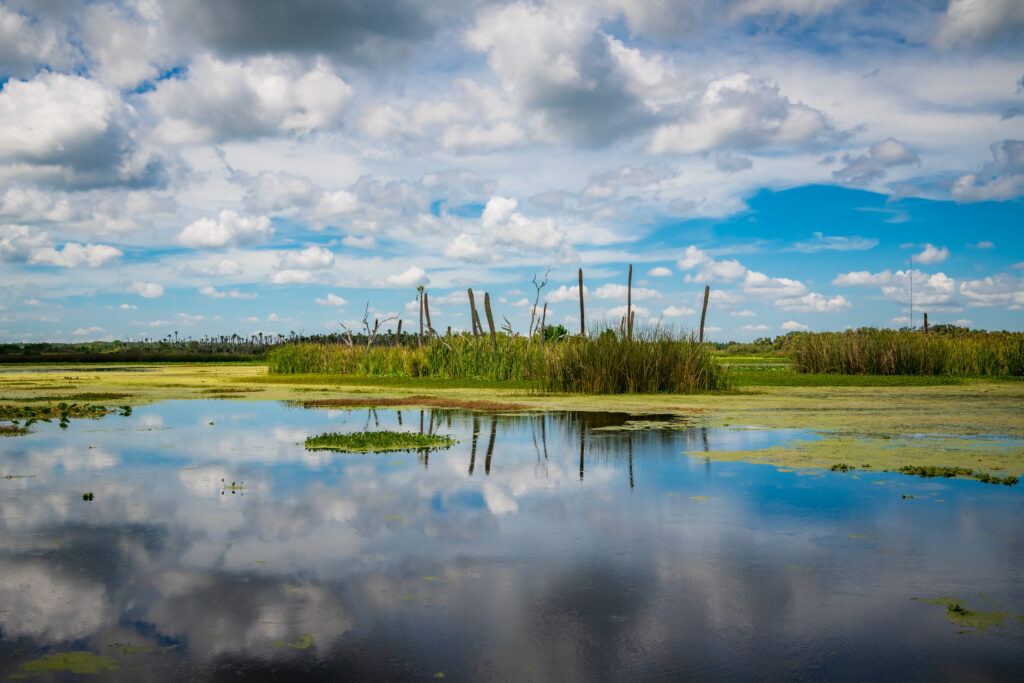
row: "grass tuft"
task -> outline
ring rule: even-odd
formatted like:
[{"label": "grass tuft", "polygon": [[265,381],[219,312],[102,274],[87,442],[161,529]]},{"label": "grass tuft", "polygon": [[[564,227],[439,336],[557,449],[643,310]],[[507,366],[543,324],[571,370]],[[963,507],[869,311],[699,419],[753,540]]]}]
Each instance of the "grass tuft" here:
[{"label": "grass tuft", "polygon": [[398,432],[383,430],[379,431],[344,433],[326,433],[305,439],[306,449],[325,449],[346,452],[379,452],[421,450],[429,450],[450,447],[456,443],[455,439],[447,435],[424,434],[409,432]]}]

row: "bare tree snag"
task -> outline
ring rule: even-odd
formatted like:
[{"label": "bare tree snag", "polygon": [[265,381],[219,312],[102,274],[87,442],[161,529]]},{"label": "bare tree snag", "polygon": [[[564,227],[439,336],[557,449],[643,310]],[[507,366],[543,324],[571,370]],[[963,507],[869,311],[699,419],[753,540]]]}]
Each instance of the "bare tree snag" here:
[{"label": "bare tree snag", "polygon": [[541,318],[540,325],[540,341],[542,349],[543,349],[545,345],[546,329],[546,314],[548,303],[545,301]]},{"label": "bare tree snag", "polygon": [[484,303],[485,313],[488,321],[490,334],[494,351],[497,352],[497,344],[495,327],[489,300],[489,294],[485,291]]},{"label": "bare tree snag", "polygon": [[472,333],[476,339],[479,335],[478,329],[479,327],[479,321],[477,312],[475,306],[475,300],[472,288],[467,288],[468,297],[471,310],[471,321]]},{"label": "bare tree snag", "polygon": [[709,295],[709,285],[706,285],[705,288],[699,334],[699,342],[703,343],[705,325],[705,321]]}]

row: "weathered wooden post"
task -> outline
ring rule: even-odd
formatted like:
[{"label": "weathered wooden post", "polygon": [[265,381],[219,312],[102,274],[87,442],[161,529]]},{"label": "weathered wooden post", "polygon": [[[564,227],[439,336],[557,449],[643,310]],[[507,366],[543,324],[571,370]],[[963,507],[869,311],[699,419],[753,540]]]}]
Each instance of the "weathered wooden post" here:
[{"label": "weathered wooden post", "polygon": [[580,266],[578,276],[578,286],[580,305],[581,338],[585,336],[585,327],[584,304],[584,292],[582,268]]},{"label": "weathered wooden post", "polygon": [[540,338],[542,350],[545,346],[546,328],[546,311],[548,305],[546,301],[544,304],[540,326],[541,340]]},{"label": "weathered wooden post", "polygon": [[402,320],[403,319],[399,318],[396,335],[398,341],[398,345],[402,343]]},{"label": "weathered wooden post", "polygon": [[423,307],[426,319],[426,326],[429,337],[433,330],[430,317],[429,308],[429,301],[428,294],[425,290],[423,293]]},{"label": "weathered wooden post", "polygon": [[924,312],[923,317],[923,322],[924,332],[927,333],[928,331],[928,314]]},{"label": "weathered wooden post", "polygon": [[632,270],[632,264],[629,265],[627,288],[627,314],[626,318],[627,328],[627,337],[631,342],[632,338],[633,320],[631,305],[631,292]]},{"label": "weathered wooden post", "polygon": [[486,317],[488,319],[490,335],[495,353],[497,353],[497,348],[496,333],[491,309],[489,301],[489,293],[485,292],[484,304]]},{"label": "weathered wooden post", "polygon": [[423,301],[424,289],[422,285],[417,288],[418,292],[419,314],[419,337],[418,342],[421,347],[423,343]]},{"label": "weathered wooden post", "polygon": [[703,304],[700,325],[699,338],[699,342],[703,343],[706,314],[709,296],[709,285],[706,285],[705,288]]},{"label": "weathered wooden post", "polygon": [[472,332],[475,339],[478,338],[479,333],[478,330],[479,325],[478,316],[475,306],[475,300],[472,288],[467,288],[468,297],[471,310],[471,322]]}]

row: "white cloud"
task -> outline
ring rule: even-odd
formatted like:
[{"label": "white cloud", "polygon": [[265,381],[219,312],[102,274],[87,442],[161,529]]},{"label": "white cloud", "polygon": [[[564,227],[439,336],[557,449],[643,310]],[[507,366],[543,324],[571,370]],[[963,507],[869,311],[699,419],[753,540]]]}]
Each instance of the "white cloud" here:
[{"label": "white cloud", "polygon": [[222,258],[214,265],[205,267],[201,270],[204,274],[222,276],[234,276],[239,275],[244,272],[244,267],[239,261],[228,258]]},{"label": "white cloud", "polygon": [[780,327],[781,330],[786,331],[804,331],[809,330],[809,326],[795,321],[785,321]]},{"label": "white cloud", "polygon": [[81,328],[77,329],[72,332],[72,336],[94,336],[103,334],[107,331],[105,329],[97,326],[92,326],[88,328]]},{"label": "white cloud", "polygon": [[823,295],[816,293],[809,293],[803,296],[777,299],[774,303],[776,307],[792,312],[836,312],[844,310],[850,307],[850,302],[842,296],[838,295],[830,299],[826,299]]},{"label": "white cloud", "polygon": [[411,266],[401,273],[389,275],[384,279],[384,284],[391,287],[403,288],[429,284],[429,280],[424,269],[417,266]]},{"label": "white cloud", "polygon": [[915,255],[914,258],[917,262],[924,264],[929,264],[940,263],[946,260],[950,254],[946,247],[938,248],[933,245],[928,243],[920,254]]},{"label": "white cloud", "polygon": [[136,305],[126,304],[122,304],[118,307],[123,310],[135,310],[139,307]]},{"label": "white cloud", "polygon": [[761,324],[754,325],[752,324],[742,325],[741,329],[745,331],[767,331],[771,329],[769,325]]},{"label": "white cloud", "polygon": [[673,273],[669,268],[663,267],[656,267],[648,271],[648,276],[657,277],[667,277],[672,275]]},{"label": "white cloud", "polygon": [[993,306],[1004,306],[1015,307],[1024,306],[1024,278],[1017,278],[1004,272],[984,279],[967,280],[960,283],[960,292],[970,306],[982,307]]},{"label": "white cloud", "polygon": [[370,235],[364,236],[345,235],[342,239],[342,244],[347,247],[367,250],[376,248],[377,244],[373,236]]},{"label": "white cloud", "polygon": [[666,317],[677,317],[689,315],[696,313],[695,309],[683,306],[682,307],[670,306],[662,310],[662,315]]},{"label": "white cloud", "polygon": [[[622,319],[625,315],[627,310],[627,306],[623,305],[607,309],[603,314],[612,322]],[[642,306],[633,305],[632,309],[635,319],[651,318],[650,310]]]},{"label": "white cloud", "polygon": [[268,279],[272,284],[278,284],[282,285],[291,284],[304,284],[314,282],[316,278],[315,274],[309,270],[301,269],[284,269],[271,274]]},{"label": "white cloud", "polygon": [[131,283],[128,288],[128,291],[133,292],[145,298],[159,298],[164,294],[164,290],[163,286],[157,283],[149,283],[137,281]]},{"label": "white cloud", "polygon": [[932,40],[933,44],[941,48],[948,48],[958,45],[982,45],[1001,40],[1018,41],[1024,34],[1024,6],[1017,0],[951,0]]},{"label": "white cloud", "polygon": [[996,246],[993,242],[986,240],[982,240],[977,243],[973,246],[978,249],[992,249]]},{"label": "white cloud", "polygon": [[164,119],[157,127],[157,134],[171,144],[191,144],[217,142],[235,138],[249,138],[280,134],[300,134],[334,126],[343,108],[352,97],[353,89],[333,72],[323,59],[307,70],[300,62],[267,56],[241,61],[221,61],[209,55],[202,55],[190,62],[187,77],[162,80],[155,91],[144,95],[151,109]]},{"label": "white cloud", "polygon": [[50,265],[71,268],[86,265],[91,268],[98,268],[122,256],[123,252],[111,246],[99,244],[79,244],[68,242],[60,250],[50,247],[34,249],[28,257],[28,263]]},{"label": "white cloud", "polygon": [[[574,285],[570,287],[563,285],[558,288],[548,293],[545,298],[548,302],[553,303],[569,302],[571,301],[578,302],[579,298],[579,285]],[[583,290],[585,299],[590,292],[590,290],[585,284]]]},{"label": "white cloud", "polygon": [[993,160],[983,165],[977,173],[970,173],[959,176],[950,189],[950,197],[958,202],[965,203],[994,200],[999,201],[1010,200],[1024,195],[1024,140],[1004,140],[990,145]]},{"label": "white cloud", "polygon": [[879,240],[874,238],[866,238],[858,236],[826,236],[820,232],[815,232],[813,239],[795,242],[790,250],[805,253],[814,253],[824,250],[846,251],[867,250],[877,246]]},{"label": "white cloud", "polygon": [[254,299],[258,297],[257,293],[245,293],[237,290],[223,291],[219,291],[211,286],[205,286],[198,289],[198,291],[201,295],[219,299],[223,298],[238,299]]},{"label": "white cloud", "polygon": [[[606,283],[598,287],[594,292],[594,296],[601,299],[622,300],[626,300],[629,287],[621,284]],[[661,297],[661,293],[656,290],[639,287],[632,287],[632,300],[636,301]]]},{"label": "white cloud", "polygon": [[281,253],[282,257],[282,264],[287,268],[313,270],[329,268],[334,263],[335,257],[334,253],[328,249],[317,246],[311,246],[307,248],[299,251],[295,250]]},{"label": "white cloud", "polygon": [[266,239],[274,232],[269,220],[266,216],[244,217],[232,210],[225,209],[220,212],[216,221],[206,218],[199,219],[185,227],[178,237],[179,241],[184,245],[195,248],[219,248],[231,244],[244,245],[256,243]]},{"label": "white cloud", "polygon": [[974,324],[972,320],[968,319],[958,319],[953,321],[952,320],[952,324],[957,326],[964,327],[969,327]]},{"label": "white cloud", "polygon": [[748,310],[743,310],[739,311],[730,313],[731,316],[736,317],[756,317],[756,313],[752,311]]},{"label": "white cloud", "polygon": [[761,299],[789,299],[802,296],[807,293],[806,287],[802,282],[786,278],[771,277],[757,271],[747,271],[741,287],[746,295]]},{"label": "white cloud", "polygon": [[838,180],[856,185],[864,185],[884,178],[886,174],[886,169],[901,165],[919,164],[920,160],[905,144],[891,138],[871,145],[867,155],[852,157],[848,154],[843,157],[844,166],[840,169],[833,172],[832,176]]},{"label": "white cloud", "polygon": [[315,303],[325,306],[342,307],[348,304],[347,300],[332,293],[328,293],[324,299],[317,298]]},{"label": "white cloud", "polygon": [[686,282],[733,281],[744,277],[747,273],[747,269],[735,259],[716,261],[703,251],[691,244],[686,250],[683,257],[677,263],[678,270],[690,270],[699,266],[698,272],[694,274],[687,274],[684,278]]},{"label": "white cloud", "polygon": [[682,123],[663,125],[655,131],[648,148],[652,154],[675,153],[690,154],[718,148],[751,149],[775,145],[796,143],[812,140],[828,130],[829,125],[823,113],[802,103],[794,103],[780,93],[778,87],[744,73],[738,73],[711,82],[697,104]]},{"label": "white cloud", "polygon": [[467,261],[479,263],[495,260],[498,255],[496,251],[479,244],[475,238],[464,232],[448,242],[445,248],[444,254],[446,258],[461,259]]}]

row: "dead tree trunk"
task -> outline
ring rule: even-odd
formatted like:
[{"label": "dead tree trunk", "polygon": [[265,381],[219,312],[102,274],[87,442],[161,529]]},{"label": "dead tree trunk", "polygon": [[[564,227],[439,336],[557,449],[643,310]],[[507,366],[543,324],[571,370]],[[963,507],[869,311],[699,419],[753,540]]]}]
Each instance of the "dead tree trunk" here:
[{"label": "dead tree trunk", "polygon": [[419,309],[419,337],[418,342],[421,347],[423,343],[423,303],[424,293],[422,287],[418,293]]},{"label": "dead tree trunk", "polygon": [[398,344],[402,344],[402,322],[401,317],[398,322],[397,330],[396,335]]},{"label": "dead tree trunk", "polygon": [[485,292],[484,304],[485,312],[489,325],[489,329],[493,347],[496,354],[497,351],[496,332],[489,300],[489,294]]},{"label": "dead tree trunk", "polygon": [[475,306],[475,300],[472,288],[467,288],[468,297],[471,310],[471,327],[474,338],[478,338],[479,334],[478,330],[479,324],[478,315]]},{"label": "dead tree trunk", "polygon": [[699,342],[703,343],[706,314],[709,296],[709,285],[706,285],[704,295],[699,334]]},{"label": "dead tree trunk", "polygon": [[580,306],[581,337],[585,337],[585,326],[584,303],[584,292],[582,268],[579,268],[578,277],[578,286]]},{"label": "dead tree trunk", "polygon": [[541,344],[542,350],[545,346],[546,328],[546,313],[548,305],[546,301],[543,308],[540,326],[540,338]]},{"label": "dead tree trunk", "polygon": [[927,333],[928,331],[928,314],[924,312],[923,317],[923,322],[924,332]]},{"label": "dead tree trunk", "polygon": [[424,312],[426,319],[426,324],[428,335],[430,335],[433,331],[430,315],[429,308],[429,302],[428,293],[424,290],[423,297],[423,306]]}]

